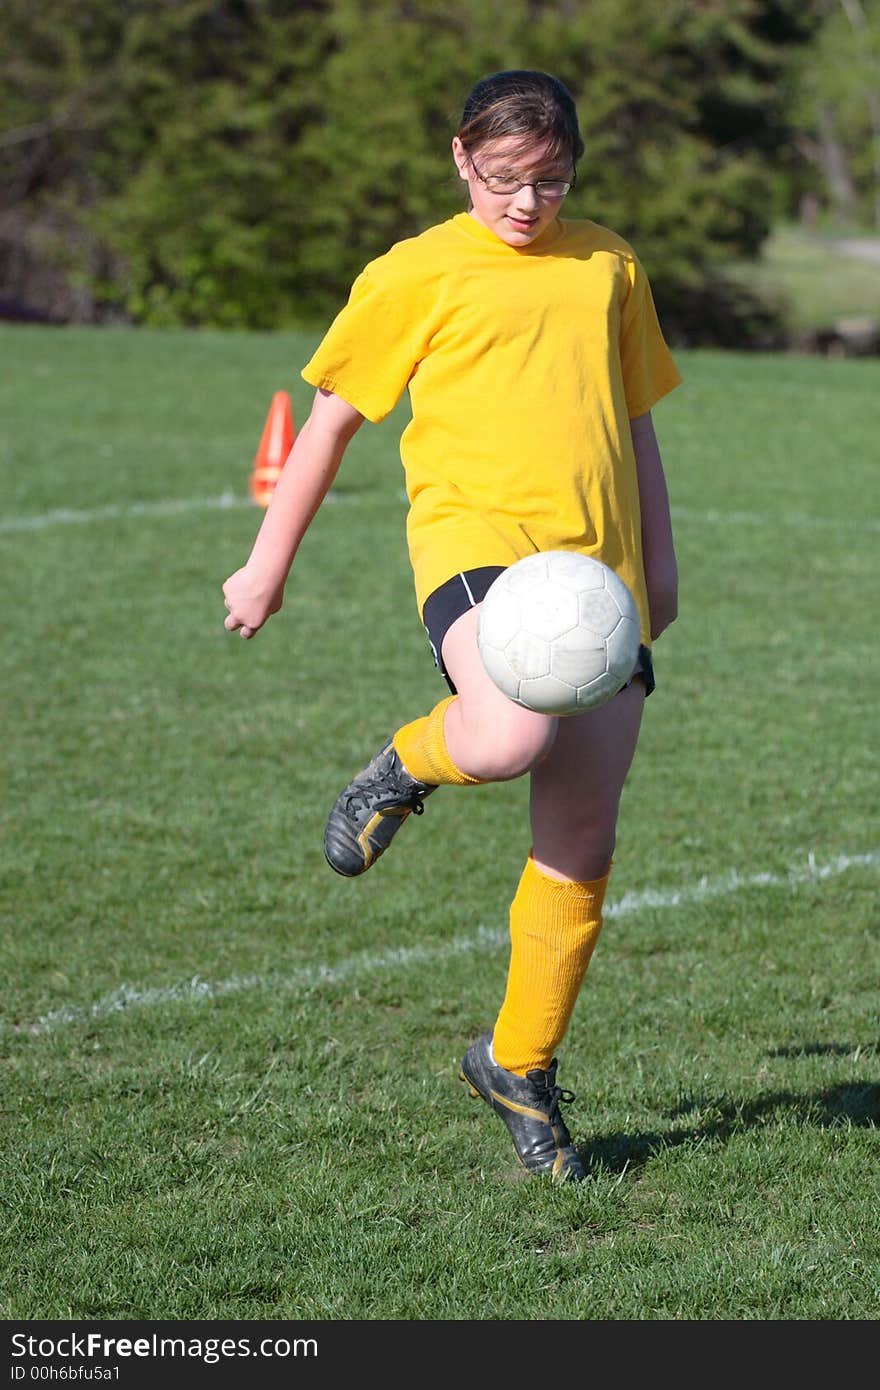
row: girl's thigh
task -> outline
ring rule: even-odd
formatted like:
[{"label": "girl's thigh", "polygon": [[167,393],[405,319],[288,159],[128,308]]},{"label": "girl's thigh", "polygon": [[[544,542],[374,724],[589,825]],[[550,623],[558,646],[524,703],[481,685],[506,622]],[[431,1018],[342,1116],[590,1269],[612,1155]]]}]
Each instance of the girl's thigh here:
[{"label": "girl's thigh", "polygon": [[589,881],[605,875],[613,853],[620,796],[636,749],[644,706],[645,688],[642,678],[638,677],[598,710],[560,720],[555,740],[547,756],[532,769],[530,805],[533,857],[539,868],[555,877]]},{"label": "girl's thigh", "polygon": [[459,695],[447,709],[445,724],[446,743],[450,755],[459,768],[470,775],[487,781],[506,780],[522,775],[547,755],[557,735],[558,719],[521,708],[503,695],[488,675],[480,657],[476,639],[480,607],[476,604],[451,625],[442,642],[442,660]]}]

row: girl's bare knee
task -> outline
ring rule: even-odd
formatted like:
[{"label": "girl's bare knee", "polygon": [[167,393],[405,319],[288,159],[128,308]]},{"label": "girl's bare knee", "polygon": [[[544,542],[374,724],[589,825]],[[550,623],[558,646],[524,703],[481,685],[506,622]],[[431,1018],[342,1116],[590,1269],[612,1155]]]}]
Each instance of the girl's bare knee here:
[{"label": "girl's bare knee", "polygon": [[515,723],[500,735],[495,726],[487,728],[487,753],[494,762],[494,780],[507,780],[518,777],[530,771],[546,757],[552,747],[556,733],[556,721],[548,718],[545,724],[524,727]]},{"label": "girl's bare knee", "polygon": [[559,720],[521,708],[503,695],[490,679],[480,657],[476,641],[479,610],[478,605],[460,617],[448,630],[442,646],[443,659],[458,692],[458,698],[446,709],[445,732],[449,754],[460,770],[482,781],[502,781],[519,777],[540,763],[553,747]]},{"label": "girl's bare knee", "polygon": [[547,841],[540,835],[534,836],[533,857],[538,867],[549,874],[578,882],[590,882],[605,876],[610,866],[615,846],[615,833],[589,834],[579,835],[574,831],[566,835],[558,835]]},{"label": "girl's bare knee", "polygon": [[590,881],[604,876],[610,865],[616,843],[617,805],[570,806],[560,803],[547,805],[546,801],[540,810],[533,802],[532,815],[533,852],[536,863],[553,874],[577,881]]},{"label": "girl's bare knee", "polygon": [[502,706],[469,705],[466,701],[457,702],[459,707],[453,717],[456,727],[453,733],[447,725],[447,740],[452,756],[461,770],[483,781],[501,781],[514,779],[529,771],[546,757],[556,739],[557,721],[550,717],[533,714],[503,700]]}]

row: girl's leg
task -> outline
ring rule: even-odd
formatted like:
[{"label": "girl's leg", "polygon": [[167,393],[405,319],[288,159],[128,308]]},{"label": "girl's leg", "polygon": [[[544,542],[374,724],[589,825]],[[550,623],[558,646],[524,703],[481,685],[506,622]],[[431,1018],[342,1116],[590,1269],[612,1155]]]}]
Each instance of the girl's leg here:
[{"label": "girl's leg", "polygon": [[392,742],[406,770],[419,781],[430,785],[469,784],[513,779],[523,774],[546,756],[556,737],[558,719],[521,708],[501,693],[488,675],[479,654],[476,639],[480,604],[460,616],[450,627],[443,641],[442,660],[458,693],[441,701],[431,712],[398,730]]},{"label": "girl's leg", "polygon": [[478,609],[472,609],[451,626],[443,645],[443,661],[460,694],[437,709],[434,719],[442,718],[443,747],[449,764],[472,780],[505,780],[531,769],[530,809],[532,849],[511,907],[511,958],[506,996],[495,1029],[494,1056],[500,1066],[524,1076],[530,1070],[547,1071],[567,1025],[601,927],[603,902],[614,847],[619,801],[638,741],[646,691],[640,677],[596,711],[560,720],[522,709],[499,693],[483,667],[476,645]]},{"label": "girl's leg", "polygon": [[510,910],[511,952],[506,995],[495,1026],[493,1043],[496,1062],[508,1071],[524,1076],[531,1070],[547,1071],[566,1029],[602,925],[602,908],[613,850],[620,797],[639,734],[645,694],[643,681],[639,678],[598,710],[561,721],[550,754],[533,768],[531,776],[532,849]]},{"label": "girl's leg", "polygon": [[556,1085],[555,1049],[563,1037],[601,926],[603,900],[614,843],[619,796],[635,749],[644,701],[644,683],[640,678],[595,712],[559,720],[553,744],[531,770],[531,822],[533,846],[510,910],[511,951],[506,995],[494,1029],[474,1041],[462,1060],[461,1075],[475,1096],[480,1095],[506,1124],[521,1162],[530,1170],[547,1174],[555,1181],[582,1180],[586,1175],[559,1109],[559,1101],[574,1098]]},{"label": "girl's leg", "polygon": [[476,641],[480,604],[461,616],[449,629],[443,642],[442,655],[445,666],[458,692],[458,696],[445,702],[443,729],[447,750],[452,762],[471,778],[482,782],[509,780],[518,777],[542,760],[552,747],[557,733],[558,719],[521,708],[501,693],[487,673],[480,657]]},{"label": "girl's leg", "polygon": [[337,872],[349,878],[363,873],[383,854],[407,816],[422,812],[424,799],[440,785],[469,785],[518,777],[546,755],[556,735],[557,719],[519,708],[499,692],[484,670],[476,644],[478,608],[471,608],[451,625],[443,642],[443,660],[458,693],[441,701],[430,713],[402,727],[345,788],[332,807],[324,833],[325,858]]},{"label": "girl's leg", "polygon": [[595,877],[605,869],[611,856],[620,793],[631,762],[639,730],[645,689],[640,679],[595,712],[562,720],[518,707],[498,690],[483,666],[476,643],[479,609],[476,605],[451,625],[443,643],[442,658],[459,694],[445,699],[428,715],[399,730],[393,741],[411,775],[430,783],[432,768],[424,762],[423,739],[431,723],[442,737],[443,751],[465,782],[503,781],[532,770],[531,810],[535,860],[551,877],[570,878]]},{"label": "girl's leg", "polygon": [[530,807],[534,864],[546,875],[553,878],[581,881],[597,879],[607,873],[614,849],[620,796],[634,756],[640,730],[645,698],[645,685],[639,677],[600,708],[580,716],[560,720],[555,744],[548,757],[532,769]]}]

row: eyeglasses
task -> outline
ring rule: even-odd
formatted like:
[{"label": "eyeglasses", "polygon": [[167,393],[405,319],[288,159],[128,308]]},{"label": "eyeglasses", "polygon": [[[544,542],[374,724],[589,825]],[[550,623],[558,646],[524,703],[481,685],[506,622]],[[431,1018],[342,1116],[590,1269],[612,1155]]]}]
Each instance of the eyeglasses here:
[{"label": "eyeglasses", "polygon": [[524,187],[533,187],[538,196],[547,199],[559,199],[567,195],[576,182],[576,170],[572,175],[571,180],[549,180],[527,181],[519,179],[510,174],[482,174],[471,158],[470,160],[471,168],[490,193],[503,194],[514,194]]}]

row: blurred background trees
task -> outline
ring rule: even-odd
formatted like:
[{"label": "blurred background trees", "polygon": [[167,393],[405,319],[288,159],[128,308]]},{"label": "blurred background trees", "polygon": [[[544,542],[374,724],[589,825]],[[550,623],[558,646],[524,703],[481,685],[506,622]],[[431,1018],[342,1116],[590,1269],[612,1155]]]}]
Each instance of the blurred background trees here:
[{"label": "blurred background trees", "polygon": [[587,149],[565,215],[593,217],[633,239],[650,273],[666,331],[679,342],[771,342],[775,331],[771,310],[723,267],[757,255],[775,223],[801,216],[815,226],[880,229],[880,0],[371,0],[39,0],[3,0],[0,37],[5,56],[0,108],[0,301],[66,321],[271,328],[324,322],[342,303],[354,276],[369,258],[464,206],[448,147],[466,94],[477,77],[505,67],[543,67],[563,77],[577,99]]}]

